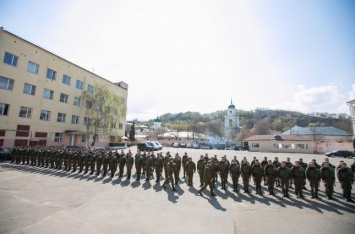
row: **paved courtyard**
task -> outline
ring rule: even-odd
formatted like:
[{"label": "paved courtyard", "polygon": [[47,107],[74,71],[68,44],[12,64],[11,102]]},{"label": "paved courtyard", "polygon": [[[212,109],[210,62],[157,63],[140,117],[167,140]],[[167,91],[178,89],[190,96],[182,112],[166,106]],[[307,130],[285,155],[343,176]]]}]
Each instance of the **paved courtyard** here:
[{"label": "paved courtyard", "polygon": [[[217,197],[211,198],[206,190],[203,197],[195,195],[199,184],[198,174],[194,174],[194,187],[190,187],[182,180],[177,188],[177,192],[173,193],[168,185],[165,191],[152,179],[149,183],[143,179],[139,182],[135,180],[135,174],[132,180],[118,179],[117,174],[114,178],[79,174],[44,168],[12,164],[4,162],[0,164],[0,233],[153,233],[296,233],[354,233],[355,227],[355,204],[349,203],[342,198],[340,184],[336,182],[334,201],[327,200],[321,186],[320,200],[311,200],[309,191],[305,192],[306,200],[298,200],[291,189],[291,199],[284,199],[278,188],[275,196],[269,196],[264,185],[264,196],[255,195],[253,185],[251,194],[239,193],[235,194],[230,187],[225,191],[220,189],[219,182],[216,193]],[[173,156],[177,151],[181,156],[185,151],[196,162],[200,155],[207,152],[211,156],[216,154],[219,158],[224,154],[230,160],[235,154],[239,160],[244,156],[251,160],[254,155],[260,160],[265,156],[273,159],[276,155],[282,160],[289,156],[293,162],[301,157],[308,163],[314,158],[320,163],[324,160],[324,155],[255,153],[250,152],[164,148],[163,153],[170,151]],[[331,163],[338,165],[340,158],[330,158]],[[345,159],[348,164],[352,163],[352,159]],[[136,148],[132,147],[131,151],[135,154]]]}]

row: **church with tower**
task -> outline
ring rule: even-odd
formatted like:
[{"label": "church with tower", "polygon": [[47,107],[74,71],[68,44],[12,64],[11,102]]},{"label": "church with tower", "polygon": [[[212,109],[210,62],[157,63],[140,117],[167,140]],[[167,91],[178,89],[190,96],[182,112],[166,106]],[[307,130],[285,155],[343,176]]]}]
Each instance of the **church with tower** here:
[{"label": "church with tower", "polygon": [[225,117],[224,136],[225,141],[228,142],[233,142],[235,138],[238,133],[240,128],[239,121],[239,117],[236,109],[231,99],[231,104],[228,106],[227,113]]}]

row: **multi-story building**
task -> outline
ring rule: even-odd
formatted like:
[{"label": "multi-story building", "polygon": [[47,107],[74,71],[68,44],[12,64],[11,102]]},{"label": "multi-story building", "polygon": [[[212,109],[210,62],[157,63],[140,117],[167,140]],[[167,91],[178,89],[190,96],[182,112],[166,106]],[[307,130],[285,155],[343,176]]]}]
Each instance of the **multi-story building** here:
[{"label": "multi-story building", "polygon": [[352,100],[348,102],[347,103],[350,109],[350,113],[352,121],[353,131],[353,135],[355,138],[355,99],[353,100]]},{"label": "multi-story building", "polygon": [[231,99],[231,104],[229,105],[227,110],[227,114],[225,117],[224,136],[225,141],[231,142],[234,141],[235,138],[240,129],[239,122],[239,116],[237,113],[237,109],[236,111],[235,106],[232,102],[232,100]]},{"label": "multi-story building", "polygon": [[[105,146],[112,142],[118,142],[125,132],[126,109],[128,86],[125,82],[114,83],[52,53],[5,30],[1,26],[0,31],[0,146],[9,147],[16,145],[25,145],[70,146],[90,146],[94,137],[96,141],[95,146]],[[105,87],[113,94],[120,99],[120,106],[117,107],[116,116],[110,126],[109,130],[101,131],[96,128],[91,128],[90,115],[88,110],[91,104],[81,99],[83,92],[95,93],[95,88],[97,84]]]}]

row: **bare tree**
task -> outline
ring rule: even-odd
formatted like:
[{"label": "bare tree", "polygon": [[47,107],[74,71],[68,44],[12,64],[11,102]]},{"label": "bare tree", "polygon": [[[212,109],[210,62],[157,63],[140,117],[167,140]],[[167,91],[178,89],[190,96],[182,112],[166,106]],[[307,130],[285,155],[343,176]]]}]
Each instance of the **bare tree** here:
[{"label": "bare tree", "polygon": [[256,123],[253,130],[253,134],[256,135],[265,135],[270,134],[271,126],[271,122],[269,117],[262,119],[256,122]]},{"label": "bare tree", "polygon": [[310,127],[309,128],[311,132],[311,136],[314,143],[314,152],[317,152],[317,147],[319,142],[324,138],[320,133],[318,129],[318,127],[312,126]]}]

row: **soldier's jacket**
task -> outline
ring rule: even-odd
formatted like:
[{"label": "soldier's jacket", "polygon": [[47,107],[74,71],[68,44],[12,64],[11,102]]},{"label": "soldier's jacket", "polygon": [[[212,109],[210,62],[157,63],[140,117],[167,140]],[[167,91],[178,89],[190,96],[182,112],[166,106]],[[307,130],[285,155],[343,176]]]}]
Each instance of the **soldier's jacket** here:
[{"label": "soldier's jacket", "polygon": [[144,159],[142,155],[138,155],[136,158],[135,162],[135,166],[138,167],[142,167],[143,165],[143,161]]},{"label": "soldier's jacket", "polygon": [[306,177],[305,173],[305,169],[303,167],[299,166],[300,167],[293,166],[291,170],[291,175],[293,179],[298,180],[304,180]]},{"label": "soldier's jacket", "polygon": [[104,164],[108,164],[110,160],[108,156],[106,154],[103,158],[103,162]]},{"label": "soldier's jacket", "polygon": [[126,156],[123,154],[119,156],[118,163],[119,163],[121,167],[125,165],[126,161]]},{"label": "soldier's jacket", "polygon": [[169,164],[170,156],[165,156],[164,159],[164,168],[167,168],[168,162]]},{"label": "soldier's jacket", "polygon": [[268,163],[268,161],[267,160],[263,160],[261,163],[261,165],[264,169],[265,167]]},{"label": "soldier's jacket", "polygon": [[182,158],[182,165],[186,165],[186,163],[188,160],[188,156],[186,155],[185,154]]},{"label": "soldier's jacket", "polygon": [[223,162],[221,161],[219,164],[219,169],[220,173],[228,173],[229,169],[229,163],[228,165],[227,161]]},{"label": "soldier's jacket", "polygon": [[308,180],[315,180],[317,181],[318,179],[318,182],[321,178],[320,170],[315,167],[308,167],[306,170],[306,176]]},{"label": "soldier's jacket", "polygon": [[147,168],[151,168],[153,165],[153,160],[150,156],[146,158],[145,163],[145,167]]},{"label": "soldier's jacket", "polygon": [[340,168],[337,173],[337,175],[339,182],[344,183],[350,183],[354,181],[354,174],[350,169],[350,168],[346,167],[348,168]]},{"label": "soldier's jacket", "polygon": [[209,183],[212,179],[213,177],[211,168],[208,166],[207,165],[204,169],[204,181]]},{"label": "soldier's jacket", "polygon": [[218,161],[214,161],[214,163],[212,165],[211,169],[214,176],[216,176],[219,170],[219,162]]},{"label": "soldier's jacket", "polygon": [[323,167],[322,169],[321,167],[321,179],[327,181],[327,180],[331,180],[335,181],[335,172],[334,168],[330,167],[326,168],[327,167]]},{"label": "soldier's jacket", "polygon": [[173,176],[173,175],[176,170],[176,164],[172,162],[169,162],[167,165],[167,172],[170,177]]},{"label": "soldier's jacket", "polygon": [[196,166],[194,162],[193,161],[189,162],[190,161],[186,162],[185,167],[186,172],[189,173],[195,173],[196,169]]},{"label": "soldier's jacket", "polygon": [[110,166],[111,170],[113,170],[117,169],[117,163],[118,165],[117,158],[113,156],[112,158],[111,156],[110,162]]},{"label": "soldier's jacket", "polygon": [[282,179],[283,180],[287,179],[285,180],[287,180],[291,178],[291,170],[287,167],[280,167],[277,169],[277,173],[278,177]]},{"label": "soldier's jacket", "polygon": [[126,159],[126,165],[129,166],[133,166],[134,162],[134,158],[131,156],[127,156]]},{"label": "soldier's jacket", "polygon": [[278,161],[273,161],[273,165],[274,165],[276,169],[280,167],[281,165],[282,164]]},{"label": "soldier's jacket", "polygon": [[181,169],[181,158],[180,157],[176,157],[175,159],[174,157],[174,161],[176,165],[176,169],[179,170]]},{"label": "soldier's jacket", "polygon": [[240,166],[237,164],[231,164],[230,169],[230,173],[233,175],[235,175],[239,177],[241,172]]},{"label": "soldier's jacket", "polygon": [[354,162],[351,166],[351,170],[354,174],[355,172],[355,164]]},{"label": "soldier's jacket", "polygon": [[160,157],[158,157],[158,159],[157,157],[155,161],[154,159],[154,168],[158,169],[162,169],[164,164],[162,163],[164,163],[162,158]]},{"label": "soldier's jacket", "polygon": [[277,170],[274,166],[274,165],[267,164],[264,169],[264,172],[265,176],[271,177],[273,176],[277,176]]},{"label": "soldier's jacket", "polygon": [[[302,167],[305,171],[308,166],[307,163],[301,162],[300,163],[300,167]],[[292,168],[291,167],[291,169],[292,169]]]},{"label": "soldier's jacket", "polygon": [[203,171],[205,168],[206,164],[204,159],[200,159],[199,161],[198,159],[197,165],[197,169],[201,171]]},{"label": "soldier's jacket", "polygon": [[101,155],[100,155],[96,157],[96,162],[98,163],[102,163],[102,159],[103,160]]},{"label": "soldier's jacket", "polygon": [[252,175],[255,177],[262,177],[264,173],[264,169],[260,166],[262,165],[256,165],[254,164],[252,168]]},{"label": "soldier's jacket", "polygon": [[291,162],[286,162],[286,167],[290,169],[292,169],[293,165]]},{"label": "soldier's jacket", "polygon": [[252,173],[252,169],[250,165],[245,163],[241,165],[241,172],[242,176],[245,176],[250,177]]}]

